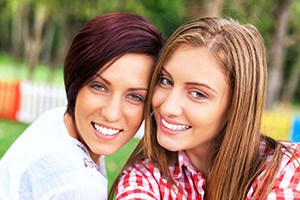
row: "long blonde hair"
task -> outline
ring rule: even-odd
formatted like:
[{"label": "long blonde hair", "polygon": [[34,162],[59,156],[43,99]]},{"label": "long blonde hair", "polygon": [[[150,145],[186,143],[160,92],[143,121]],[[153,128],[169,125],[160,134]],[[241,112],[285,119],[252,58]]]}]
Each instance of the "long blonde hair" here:
[{"label": "long blonde hair", "polygon": [[[227,124],[221,133],[217,136],[213,163],[208,175],[205,190],[205,198],[214,200],[233,199],[245,199],[248,192],[253,182],[263,170],[263,161],[258,154],[261,140],[265,141],[268,148],[275,150],[274,157],[270,165],[267,169],[266,175],[263,180],[268,182],[269,187],[258,186],[254,196],[259,195],[261,197],[265,196],[272,185],[282,156],[280,150],[280,144],[271,138],[264,136],[260,133],[262,110],[263,112],[266,91],[267,73],[265,48],[263,40],[257,29],[253,26],[248,24],[242,25],[235,21],[230,19],[224,19],[213,17],[208,17],[189,22],[178,28],[170,37],[163,48],[150,83],[149,94],[145,110],[145,135],[129,159],[124,169],[142,157],[149,159],[159,167],[163,176],[172,181],[169,170],[169,166],[176,158],[177,153],[168,151],[159,145],[156,137],[156,123],[154,118],[151,114],[151,100],[153,91],[163,66],[179,46],[185,44],[195,47],[207,47],[219,62],[223,71],[228,77],[231,90],[231,102]],[[112,189],[111,193],[115,191],[117,179]]]}]

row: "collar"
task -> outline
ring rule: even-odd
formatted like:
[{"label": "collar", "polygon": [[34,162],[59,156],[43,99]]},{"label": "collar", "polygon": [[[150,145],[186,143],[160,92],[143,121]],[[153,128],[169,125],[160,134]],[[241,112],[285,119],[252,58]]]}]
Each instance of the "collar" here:
[{"label": "collar", "polygon": [[174,179],[180,179],[186,171],[192,174],[193,175],[202,176],[204,179],[204,176],[200,173],[202,172],[197,172],[197,171],[186,154],[183,150],[179,150],[181,151],[178,151],[178,158],[177,162],[173,165],[171,166],[170,170]]}]

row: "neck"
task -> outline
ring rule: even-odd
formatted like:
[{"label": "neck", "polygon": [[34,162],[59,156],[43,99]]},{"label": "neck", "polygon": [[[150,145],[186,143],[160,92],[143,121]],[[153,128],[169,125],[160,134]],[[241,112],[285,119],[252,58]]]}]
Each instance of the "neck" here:
[{"label": "neck", "polygon": [[64,116],[64,123],[67,129],[70,136],[78,140],[79,136],[78,138],[78,133],[77,133],[75,124],[71,116],[67,113]]},{"label": "neck", "polygon": [[200,171],[203,175],[203,176],[207,178],[210,170],[212,166],[213,158],[213,156],[211,152],[214,152],[212,151],[207,149],[206,151],[200,151],[197,149],[193,149],[191,150],[187,150],[185,151],[190,160],[192,164],[199,173]]},{"label": "neck", "polygon": [[96,154],[92,152],[88,145],[85,143],[84,139],[83,139],[78,131],[75,123],[71,116],[67,113],[64,116],[64,123],[68,131],[69,135],[79,141],[85,146],[88,151],[91,158],[94,162],[94,163],[98,165],[99,163],[99,155]]}]

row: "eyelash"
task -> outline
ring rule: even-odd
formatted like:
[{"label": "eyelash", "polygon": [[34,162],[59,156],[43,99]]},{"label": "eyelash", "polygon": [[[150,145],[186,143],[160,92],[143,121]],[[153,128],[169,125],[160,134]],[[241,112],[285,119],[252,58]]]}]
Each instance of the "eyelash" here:
[{"label": "eyelash", "polygon": [[92,88],[98,91],[107,91],[107,89],[103,84],[97,83],[92,83],[91,86]]},{"label": "eyelash", "polygon": [[162,86],[165,85],[166,86],[170,86],[168,85],[173,86],[173,82],[169,79],[166,77],[162,75],[158,78],[158,84]]},{"label": "eyelash", "polygon": [[144,102],[145,100],[145,99],[142,95],[136,94],[129,94],[128,97],[129,99],[135,101],[140,102]]},{"label": "eyelash", "polygon": [[207,97],[207,95],[202,92],[194,90],[190,92],[190,94],[194,99],[199,100],[206,99]]},{"label": "eyelash", "polygon": [[[126,96],[129,98],[127,99],[129,99],[136,102],[143,102],[145,101],[145,97],[143,95],[135,94],[130,94]],[[103,92],[103,91],[107,92],[108,90],[103,84],[97,83],[93,83],[92,82],[91,87],[97,91]]]},{"label": "eyelash", "polygon": [[[194,90],[190,92],[189,93],[193,99],[200,100],[202,100],[208,98],[206,94],[202,92],[195,90]],[[158,84],[161,86],[173,86],[173,82],[168,78],[162,75],[158,78]]]}]

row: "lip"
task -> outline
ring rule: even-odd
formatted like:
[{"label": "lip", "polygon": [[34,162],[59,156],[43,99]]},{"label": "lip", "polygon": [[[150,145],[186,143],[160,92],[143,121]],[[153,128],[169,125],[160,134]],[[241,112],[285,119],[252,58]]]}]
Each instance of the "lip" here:
[{"label": "lip", "polygon": [[171,124],[179,126],[187,126],[184,124],[182,124],[175,121],[162,116],[160,113],[159,117],[160,115],[160,122],[159,122],[161,130],[165,133],[171,135],[175,135],[184,133],[190,129],[191,127],[190,125],[189,128],[180,130],[173,130],[169,128],[168,128],[163,124],[163,120],[168,123]]},{"label": "lip", "polygon": [[[93,130],[93,131],[98,138],[106,140],[112,140],[116,138],[123,130],[124,129],[120,129],[110,126],[108,126],[101,124],[93,122],[92,121],[91,126]],[[109,134],[104,134],[98,131],[95,127],[95,125],[106,128],[106,129],[115,130],[119,130],[119,132],[114,134],[113,133]]]}]

